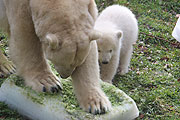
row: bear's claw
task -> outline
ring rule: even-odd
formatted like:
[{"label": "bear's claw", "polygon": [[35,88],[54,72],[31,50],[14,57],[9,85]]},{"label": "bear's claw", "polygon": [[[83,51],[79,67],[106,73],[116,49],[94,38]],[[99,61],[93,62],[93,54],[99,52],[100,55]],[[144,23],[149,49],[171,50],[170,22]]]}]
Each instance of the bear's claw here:
[{"label": "bear's claw", "polygon": [[43,92],[46,92],[46,89],[43,85]]},{"label": "bear's claw", "polygon": [[59,91],[57,87],[51,87],[51,92],[54,93],[58,93]]},{"label": "bear's claw", "polygon": [[103,105],[105,106],[101,105],[99,106],[103,106],[103,107],[98,107],[98,104],[101,104],[99,103],[94,104],[96,103],[92,104],[91,105],[89,109],[89,113],[91,113],[95,115],[100,114],[104,114],[109,111],[110,111],[111,107],[111,104],[110,103],[106,103],[106,106],[105,104]]},{"label": "bear's claw", "polygon": [[0,78],[3,78],[4,76],[2,72],[0,72]]},{"label": "bear's claw", "polygon": [[58,89],[61,90],[62,90],[62,86],[61,85],[57,85]]},{"label": "bear's claw", "polygon": [[[58,81],[54,80],[50,81],[50,80],[49,78],[46,82],[46,80],[42,82],[41,82],[44,86],[42,91],[44,92],[48,92],[57,93],[62,90],[62,87],[59,81],[57,80]],[[41,81],[42,81],[42,80],[41,79]]]},{"label": "bear's claw", "polygon": [[32,87],[33,90],[40,92],[46,92],[57,93],[61,90],[63,89],[59,79],[53,74],[51,73],[41,73],[39,74],[34,76],[34,78],[30,79],[25,78],[25,84],[28,86]]},{"label": "bear's claw", "polygon": [[102,91],[94,91],[94,93],[92,92],[88,95],[83,97],[88,97],[82,100],[82,98],[79,102],[81,107],[86,111],[95,115],[98,114],[104,114],[109,111],[111,110],[111,104],[107,97],[106,96]]},{"label": "bear's claw", "polygon": [[[15,73],[16,69],[15,71],[15,67],[12,62],[11,62],[7,60],[8,61],[4,61],[2,64],[0,63],[0,68],[1,72],[2,75],[0,76],[4,76],[4,77],[11,74]],[[1,62],[3,61],[0,61]]]}]

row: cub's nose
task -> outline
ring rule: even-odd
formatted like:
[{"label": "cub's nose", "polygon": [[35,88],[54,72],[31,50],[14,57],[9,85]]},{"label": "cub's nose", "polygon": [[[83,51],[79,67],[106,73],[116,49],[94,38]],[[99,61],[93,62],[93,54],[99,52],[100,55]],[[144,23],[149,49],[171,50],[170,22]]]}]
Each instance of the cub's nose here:
[{"label": "cub's nose", "polygon": [[108,64],[110,62],[106,61],[102,61],[103,64]]}]

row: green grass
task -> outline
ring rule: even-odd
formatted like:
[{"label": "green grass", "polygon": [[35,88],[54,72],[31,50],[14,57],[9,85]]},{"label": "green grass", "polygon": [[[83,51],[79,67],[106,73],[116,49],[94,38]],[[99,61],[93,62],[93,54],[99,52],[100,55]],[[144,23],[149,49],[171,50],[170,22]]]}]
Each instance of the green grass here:
[{"label": "green grass", "polygon": [[[114,79],[114,84],[119,88],[124,91],[135,100],[140,111],[140,116],[137,120],[143,119],[144,120],[180,120],[180,45],[171,35],[173,29],[177,20],[175,16],[180,10],[180,0],[168,0],[160,2],[160,0],[128,0],[131,2],[127,2],[124,0],[120,0],[115,2],[113,2],[129,7],[137,17],[139,26],[139,38],[136,45],[134,45],[134,50],[131,62],[130,70],[128,74],[121,76],[117,73]],[[10,110],[7,106],[0,102],[0,119],[7,120],[11,120],[24,119],[17,113]],[[99,10],[102,11],[106,7],[114,3],[109,0],[96,0]],[[4,79],[0,79],[0,84],[1,84]],[[6,45],[2,47],[5,51]]]},{"label": "green grass", "polygon": [[159,3],[159,1],[151,0],[134,0],[129,3],[122,3],[131,9],[136,15],[138,19],[139,27],[139,39],[137,43],[134,47],[134,50],[129,73],[123,76],[117,74],[114,80],[114,83],[116,86],[124,91],[133,98],[136,102],[140,111],[140,117],[137,119],[141,119],[150,120],[148,119],[156,120],[176,120],[180,119],[180,57],[180,45],[171,35],[173,29],[175,25],[177,18],[174,17],[180,10],[180,1],[176,0],[170,0],[165,2]]}]

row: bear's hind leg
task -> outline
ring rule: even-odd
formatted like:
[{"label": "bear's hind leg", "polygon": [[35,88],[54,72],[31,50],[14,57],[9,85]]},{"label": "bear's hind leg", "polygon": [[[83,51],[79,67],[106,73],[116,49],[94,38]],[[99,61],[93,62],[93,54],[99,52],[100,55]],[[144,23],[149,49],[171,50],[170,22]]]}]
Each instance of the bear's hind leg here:
[{"label": "bear's hind leg", "polygon": [[75,93],[80,105],[85,111],[95,114],[99,114],[104,113],[111,109],[111,104],[110,102],[103,91],[101,89],[100,82],[99,69],[98,62],[97,45],[95,41],[91,43],[91,48],[89,54],[84,63],[75,70],[72,75],[73,82]]},{"label": "bear's hind leg", "polygon": [[7,59],[7,58],[3,53],[1,49],[0,50],[0,77],[3,77],[1,76],[6,77],[8,75],[9,75],[15,72],[15,68],[12,62]]}]

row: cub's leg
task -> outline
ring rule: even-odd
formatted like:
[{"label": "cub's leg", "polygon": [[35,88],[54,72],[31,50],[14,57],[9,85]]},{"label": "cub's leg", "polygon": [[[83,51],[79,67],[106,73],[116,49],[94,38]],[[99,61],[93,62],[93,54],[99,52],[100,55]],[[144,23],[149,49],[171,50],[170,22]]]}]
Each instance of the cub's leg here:
[{"label": "cub's leg", "polygon": [[100,67],[101,79],[105,82],[112,83],[112,81],[114,77],[115,73],[116,74],[119,63],[119,55],[116,56],[115,54],[111,59],[109,63],[107,64],[101,64]]},{"label": "cub's leg", "polygon": [[120,75],[123,75],[127,73],[128,72],[128,68],[130,63],[131,58],[133,49],[133,46],[131,45],[127,45],[129,46],[123,46],[121,49],[120,58],[120,62],[119,66],[120,70]]},{"label": "cub's leg", "polygon": [[101,90],[100,81],[99,71],[98,60],[97,45],[95,41],[91,42],[91,48],[89,54],[84,63],[75,70],[72,75],[73,83],[75,91],[75,93],[80,105],[85,111],[90,112],[94,114],[97,114],[104,113],[111,109],[111,104],[110,102],[103,91]]},{"label": "cub's leg", "polygon": [[0,78],[2,76],[6,76],[15,72],[15,68],[12,62],[10,60],[9,62],[7,58],[3,53],[1,49],[0,51]]},{"label": "cub's leg", "polygon": [[16,66],[17,70],[17,74],[25,79],[25,84],[35,90],[38,91],[58,92],[58,90],[62,88],[61,87],[59,80],[52,72],[50,67],[46,60],[42,50],[42,47],[39,39],[36,35],[34,28],[34,24],[33,24],[30,12],[29,5],[29,0],[20,0],[16,1],[8,0],[4,0],[5,5],[6,7],[7,15],[10,26],[10,45],[9,50],[10,48],[10,54],[13,61]]}]

